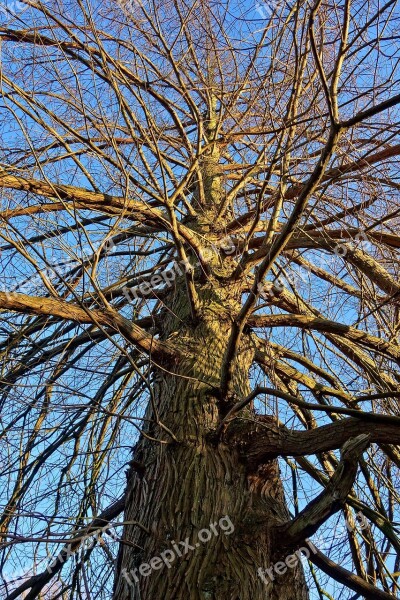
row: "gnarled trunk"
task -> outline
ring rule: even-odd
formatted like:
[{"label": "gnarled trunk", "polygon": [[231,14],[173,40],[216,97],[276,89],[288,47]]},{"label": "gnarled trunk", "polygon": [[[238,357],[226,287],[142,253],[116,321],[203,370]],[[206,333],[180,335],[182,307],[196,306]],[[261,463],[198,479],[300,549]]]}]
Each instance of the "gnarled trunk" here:
[{"label": "gnarled trunk", "polygon": [[[306,600],[308,596],[300,563],[280,576],[273,572],[274,582],[267,577],[262,580],[257,571],[271,566],[273,546],[270,533],[271,527],[288,519],[277,462],[272,461],[253,473],[247,473],[236,452],[222,443],[215,443],[209,435],[217,427],[221,408],[214,392],[218,385],[231,322],[229,317],[236,291],[208,284],[199,289],[200,321],[192,323],[183,282],[177,282],[178,290],[173,294],[164,323],[164,338],[173,338],[184,356],[177,365],[167,365],[165,370],[159,368],[154,376],[153,399],[146,416],[154,420],[156,415],[165,428],[151,424],[135,449],[133,466],[128,476],[127,500],[124,535],[117,567],[114,600],[255,600],[268,598],[276,600]],[[253,353],[250,337],[245,334],[235,363],[234,390],[240,398],[249,392],[249,371]],[[177,441],[172,441],[166,430],[172,431]]]}]

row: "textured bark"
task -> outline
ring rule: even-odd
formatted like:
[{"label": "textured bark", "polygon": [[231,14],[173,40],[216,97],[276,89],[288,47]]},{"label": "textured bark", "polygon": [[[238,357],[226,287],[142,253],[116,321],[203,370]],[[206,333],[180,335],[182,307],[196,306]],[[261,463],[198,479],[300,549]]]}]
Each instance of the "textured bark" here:
[{"label": "textured bark", "polygon": [[[135,450],[133,467],[128,476],[126,521],[140,522],[143,527],[126,524],[117,567],[114,600],[181,600],[255,600],[268,598],[272,600],[306,600],[308,595],[301,567],[297,565],[267,587],[257,573],[258,568],[270,568],[273,554],[271,531],[274,526],[284,523],[288,518],[277,462],[271,461],[260,466],[256,472],[248,473],[236,450],[221,442],[214,443],[209,435],[217,427],[221,414],[220,402],[213,392],[218,385],[231,323],[229,316],[235,302],[235,290],[209,285],[199,289],[200,319],[192,324],[182,282],[177,282],[177,288],[164,321],[164,339],[172,340],[184,356],[174,367],[156,371],[153,390],[160,421],[178,438],[172,443],[164,429],[151,425],[146,434],[169,443],[161,445],[142,436]],[[249,336],[244,335],[234,370],[234,391],[240,398],[249,393],[248,374],[254,350]],[[169,569],[165,565],[144,577],[136,570],[142,565],[187,538],[198,547],[175,559]],[[199,542],[198,534],[201,529],[209,529],[213,523],[217,531],[208,542]],[[235,530],[227,536],[218,523],[226,514]],[[153,409],[149,408],[147,417],[155,416]]]}]

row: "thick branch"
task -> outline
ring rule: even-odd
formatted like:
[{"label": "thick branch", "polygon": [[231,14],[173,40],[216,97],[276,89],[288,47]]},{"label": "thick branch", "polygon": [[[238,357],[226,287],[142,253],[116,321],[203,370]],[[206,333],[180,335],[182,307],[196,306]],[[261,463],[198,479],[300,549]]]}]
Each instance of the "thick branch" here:
[{"label": "thick branch", "polygon": [[[160,222],[165,222],[166,218],[159,209],[154,208],[145,203],[111,195],[92,191],[82,188],[69,185],[62,185],[34,179],[11,175],[6,170],[0,170],[0,188],[5,188],[30,192],[44,197],[71,202],[86,208],[97,208],[103,211],[108,212],[115,213],[115,208],[128,210],[131,215],[133,213],[138,220],[143,221],[150,219]],[[14,211],[6,211],[3,216],[14,217]],[[53,209],[58,210],[61,205],[58,202]],[[47,210],[50,210],[50,205],[47,205]]]},{"label": "thick branch", "polygon": [[309,558],[317,567],[338,582],[351,589],[367,600],[396,600],[395,596],[381,590],[368,583],[368,582],[332,561],[315,547]]},{"label": "thick branch", "polygon": [[356,476],[361,455],[370,443],[370,435],[362,434],[354,438],[352,438],[345,443],[341,451],[341,459],[335,472],[323,492],[306,506],[293,520],[286,524],[277,528],[277,540],[281,548],[287,548],[291,549],[297,547],[306,539],[314,534],[324,522],[341,508],[350,492]]},{"label": "thick branch", "polygon": [[93,323],[97,325],[111,327],[119,332],[127,339],[140,349],[157,359],[164,358],[176,359],[178,355],[176,350],[169,344],[156,339],[138,326],[113,310],[102,311],[98,310],[88,310],[74,304],[57,299],[31,296],[23,294],[0,292],[0,310],[30,314],[53,316],[82,323]]},{"label": "thick branch", "polygon": [[[381,264],[367,253],[359,248],[352,248],[350,244],[347,244],[344,260],[354,266],[363,273],[375,284],[382,290],[388,294],[392,295],[396,294],[400,294],[400,285]],[[320,238],[314,237],[301,237],[292,240],[292,244],[288,244],[288,248],[320,248],[333,251],[337,243],[322,236]],[[264,253],[264,249],[260,249],[255,255],[259,253]]]},{"label": "thick branch", "polygon": [[382,351],[396,360],[400,359],[400,348],[381,338],[371,335],[364,331],[351,326],[323,318],[297,314],[278,314],[276,315],[255,315],[249,318],[248,324],[255,327],[288,327],[293,326],[305,329],[310,329],[326,333],[330,333],[342,336],[356,342],[361,343],[370,348]]},{"label": "thick branch", "polygon": [[[103,213],[112,215],[119,214],[123,211],[130,217],[147,225],[155,223],[165,230],[172,230],[167,214],[147,203],[139,201],[97,192],[69,185],[62,185],[34,179],[11,175],[6,170],[0,170],[0,188],[4,188],[25,191],[48,198],[54,198],[54,204],[39,205],[20,209],[8,210],[0,213],[0,217],[7,219],[24,214],[32,214],[38,212],[49,212],[53,209],[57,211],[67,207],[61,200],[67,203],[73,203],[70,208],[78,208],[90,210],[97,210]],[[200,254],[201,247],[195,234],[181,223],[177,223],[177,230],[183,239]]]},{"label": "thick branch", "polygon": [[358,124],[367,119],[378,114],[383,111],[395,106],[400,103],[400,94],[398,94],[390,98],[375,106],[373,106],[363,111],[359,112],[351,118],[346,121],[342,122],[342,125],[347,128],[351,127]]},{"label": "thick branch", "polygon": [[268,418],[259,417],[255,422],[247,421],[245,423],[235,420],[227,427],[226,439],[232,443],[236,444],[241,455],[250,470],[255,470],[257,466],[277,457],[282,456],[302,456],[320,453],[340,448],[350,438],[363,434],[370,435],[370,443],[400,444],[400,420],[386,415],[378,415],[360,412],[360,418],[346,418],[314,429],[302,431],[292,431]]}]

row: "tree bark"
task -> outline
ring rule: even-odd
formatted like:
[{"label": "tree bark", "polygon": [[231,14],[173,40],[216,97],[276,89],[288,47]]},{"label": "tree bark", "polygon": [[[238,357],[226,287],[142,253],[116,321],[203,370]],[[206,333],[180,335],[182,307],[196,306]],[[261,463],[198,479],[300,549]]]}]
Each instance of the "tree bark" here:
[{"label": "tree bark", "polygon": [[[225,411],[214,390],[218,388],[228,338],[232,324],[230,317],[237,301],[235,290],[216,286],[216,282],[198,287],[200,303],[197,322],[192,321],[183,281],[177,280],[163,323],[163,340],[174,342],[183,357],[175,364],[168,363],[154,372],[153,401],[146,413],[150,423],[134,450],[134,459],[128,478],[124,533],[117,565],[114,600],[233,600],[306,600],[308,596],[300,560],[297,565],[266,585],[256,571],[271,567],[272,547],[272,529],[289,518],[276,459],[257,467],[256,472],[249,472],[235,449],[222,442],[213,442],[211,434],[216,429]],[[235,365],[233,387],[238,397],[245,397],[249,392],[249,371],[254,352],[250,336],[244,335]],[[174,433],[177,441],[171,441],[166,429]],[[164,428],[154,423],[156,413]],[[141,527],[128,522],[140,522]]]}]

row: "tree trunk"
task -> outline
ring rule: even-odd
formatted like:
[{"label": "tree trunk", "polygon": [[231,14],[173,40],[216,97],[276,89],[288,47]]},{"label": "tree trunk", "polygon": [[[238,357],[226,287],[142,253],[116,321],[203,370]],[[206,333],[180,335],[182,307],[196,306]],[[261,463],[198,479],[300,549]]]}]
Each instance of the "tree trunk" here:
[{"label": "tree trunk", "polygon": [[[135,449],[133,467],[128,475],[127,500],[124,535],[117,566],[114,600],[255,600],[268,598],[276,600],[306,600],[308,596],[300,563],[270,583],[268,578],[261,579],[257,569],[270,567],[273,549],[270,532],[271,527],[288,519],[277,462],[272,461],[250,475],[233,450],[221,443],[213,443],[209,435],[217,427],[220,416],[219,402],[214,393],[218,385],[231,322],[230,316],[235,300],[235,292],[207,284],[199,289],[201,321],[192,323],[183,281],[178,280],[164,323],[164,339],[170,338],[180,347],[184,355],[177,365],[168,365],[167,370],[158,369],[154,376],[153,403],[146,416],[153,419],[156,411],[160,422],[173,433],[178,441],[173,442],[165,429],[153,424],[147,428],[145,435],[167,443],[159,443],[142,436]],[[249,372],[253,351],[249,336],[245,335],[236,361],[234,387],[238,396],[243,397],[249,392]]]}]

